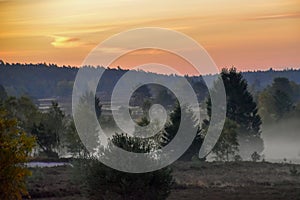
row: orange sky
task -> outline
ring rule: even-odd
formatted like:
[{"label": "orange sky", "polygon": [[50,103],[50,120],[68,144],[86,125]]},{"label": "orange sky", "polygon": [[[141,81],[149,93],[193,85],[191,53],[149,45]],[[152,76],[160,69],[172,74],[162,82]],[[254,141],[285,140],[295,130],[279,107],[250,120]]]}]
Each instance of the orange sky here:
[{"label": "orange sky", "polygon": [[[0,0],[0,23],[1,27],[0,42],[0,59],[9,62],[44,62],[79,66],[90,51],[98,44],[112,35],[132,28],[151,27],[160,27],[167,28],[182,32],[199,42],[209,53],[219,67],[229,67],[233,65],[242,70],[267,69],[271,67],[277,69],[289,67],[300,68],[300,0],[254,0],[250,1],[232,0],[212,0],[208,1],[198,0],[183,1],[179,0],[166,0],[162,1],[148,0],[53,0],[48,1],[34,0]],[[127,61],[119,64],[126,69],[134,61]],[[142,53],[138,53],[139,60],[143,60]],[[144,50],[145,55],[151,53]]]}]

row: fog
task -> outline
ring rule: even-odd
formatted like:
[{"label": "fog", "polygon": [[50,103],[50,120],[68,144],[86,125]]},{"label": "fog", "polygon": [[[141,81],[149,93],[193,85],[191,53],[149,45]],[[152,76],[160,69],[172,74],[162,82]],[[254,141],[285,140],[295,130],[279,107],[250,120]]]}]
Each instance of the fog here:
[{"label": "fog", "polygon": [[262,137],[264,141],[265,148],[263,153],[268,161],[283,162],[284,157],[288,162],[291,161],[294,163],[300,163],[300,121],[298,117],[293,119],[288,119],[282,120],[276,124],[268,125],[262,125]]}]

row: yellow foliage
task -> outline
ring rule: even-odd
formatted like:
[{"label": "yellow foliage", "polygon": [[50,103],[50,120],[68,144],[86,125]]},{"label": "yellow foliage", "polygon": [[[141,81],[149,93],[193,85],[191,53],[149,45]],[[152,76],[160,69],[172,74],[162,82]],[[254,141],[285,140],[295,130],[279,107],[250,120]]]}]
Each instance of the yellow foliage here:
[{"label": "yellow foliage", "polygon": [[25,177],[31,175],[31,173],[24,165],[24,163],[28,162],[29,154],[34,146],[35,142],[35,138],[29,136],[23,131],[18,126],[17,119],[8,119],[6,112],[0,110],[0,200],[7,200],[22,199],[23,194],[28,196],[28,194],[25,183]]}]

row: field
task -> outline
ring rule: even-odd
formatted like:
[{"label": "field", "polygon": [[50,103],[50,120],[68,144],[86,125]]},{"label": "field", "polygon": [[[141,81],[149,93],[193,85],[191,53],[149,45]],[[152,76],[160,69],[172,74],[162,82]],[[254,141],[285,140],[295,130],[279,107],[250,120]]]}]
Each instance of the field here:
[{"label": "field", "polygon": [[[279,164],[264,162],[230,162],[226,163],[214,162],[207,163],[195,161],[193,162],[177,162],[172,165],[175,183],[168,200],[192,200],[205,199],[218,200],[237,199],[241,200],[248,199],[266,199],[274,200],[278,199],[291,200],[300,200],[300,175],[293,174],[291,169],[294,167],[299,173],[300,169],[300,165],[296,165],[284,163],[277,163]],[[28,180],[28,188],[32,199],[41,200],[77,200],[81,199],[86,200],[83,190],[73,182],[74,171],[71,166],[62,166],[51,168],[32,168],[33,174]]]}]

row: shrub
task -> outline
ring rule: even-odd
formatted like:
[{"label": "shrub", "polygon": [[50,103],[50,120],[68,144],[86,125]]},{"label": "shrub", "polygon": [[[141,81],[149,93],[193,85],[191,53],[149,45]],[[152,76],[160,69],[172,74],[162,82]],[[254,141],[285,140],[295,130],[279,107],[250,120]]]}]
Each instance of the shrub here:
[{"label": "shrub", "polygon": [[297,176],[300,175],[300,172],[297,170],[295,166],[291,166],[293,167],[289,169],[291,170],[289,170],[291,175],[293,176]]},{"label": "shrub", "polygon": [[[173,181],[170,168],[168,167],[156,171],[145,173],[128,173],[119,171],[111,168],[103,164],[94,157],[87,158],[78,160],[74,165],[81,174],[81,181],[84,180],[84,185],[88,194],[89,194],[90,198],[98,199],[127,200],[137,200],[141,199],[146,200],[162,200],[167,198],[170,192]],[[126,135],[122,134],[121,135],[117,134],[110,141],[128,151],[141,152],[149,151],[152,148],[139,138],[130,137]]]},{"label": "shrub", "polygon": [[255,151],[251,156],[252,161],[255,162],[259,161],[261,158],[261,156]]},{"label": "shrub", "polygon": [[25,177],[30,175],[30,171],[24,167],[24,163],[29,160],[28,154],[32,149],[35,143],[35,139],[26,135],[26,133],[19,129],[17,124],[17,120],[8,118],[6,113],[0,110],[0,175],[0,199],[7,199],[11,200],[18,199],[22,199],[22,195],[28,195],[25,185]]},{"label": "shrub", "polygon": [[239,155],[235,155],[234,157],[234,161],[237,162],[238,162],[242,161],[242,157]]}]

